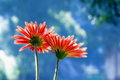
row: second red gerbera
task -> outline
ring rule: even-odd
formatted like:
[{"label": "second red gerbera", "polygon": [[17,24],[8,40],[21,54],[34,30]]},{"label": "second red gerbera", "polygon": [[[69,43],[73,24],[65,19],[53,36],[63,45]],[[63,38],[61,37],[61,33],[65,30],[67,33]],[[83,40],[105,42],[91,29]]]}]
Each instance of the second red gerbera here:
[{"label": "second red gerbera", "polygon": [[70,38],[70,36],[66,38],[63,36],[61,40],[61,37],[58,35],[48,35],[45,40],[46,40],[46,42],[50,45],[53,50],[54,51],[50,50],[50,51],[55,54],[56,54],[57,60],[57,65],[55,71],[54,77],[53,80],[57,80],[57,76],[59,64],[59,61],[65,58],[66,57],[78,57],[82,58],[87,57],[86,55],[88,53],[83,51],[86,51],[87,48],[86,47],[82,48],[79,48],[85,43],[81,43],[77,44],[76,41],[78,40],[74,39],[76,40],[73,40],[74,36],[71,36]]},{"label": "second red gerbera", "polygon": [[58,35],[53,35],[49,36],[49,34],[46,39],[47,42],[51,47],[54,51],[49,50],[51,51],[51,52],[56,54],[56,57],[60,60],[64,58],[65,57],[88,57],[86,56],[87,52],[83,52],[86,51],[87,48],[86,47],[82,48],[79,48],[85,43],[81,43],[77,44],[76,41],[78,40],[74,39],[76,40],[73,40],[74,36],[70,36],[72,37],[68,36],[66,39],[63,35],[62,40],[61,37]]}]

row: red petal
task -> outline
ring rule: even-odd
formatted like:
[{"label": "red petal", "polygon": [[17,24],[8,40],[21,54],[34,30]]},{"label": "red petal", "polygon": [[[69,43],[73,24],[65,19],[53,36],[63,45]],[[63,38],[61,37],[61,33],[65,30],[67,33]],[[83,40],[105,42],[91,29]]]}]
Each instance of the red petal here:
[{"label": "red petal", "polygon": [[32,45],[27,45],[19,49],[19,51],[22,51],[27,48],[31,46]]},{"label": "red petal", "polygon": [[86,58],[88,56],[81,54],[75,54],[77,53],[73,54],[67,55],[67,57],[82,57]]},{"label": "red petal", "polygon": [[67,47],[65,50],[65,51],[69,51],[72,45],[73,47],[73,43],[74,45],[77,40],[76,38],[73,42],[72,40],[71,42]]},{"label": "red petal", "polygon": [[66,40],[65,48],[67,48],[74,37],[74,36],[73,34],[70,38],[68,35],[68,38]]},{"label": "red petal", "polygon": [[53,43],[52,36],[51,38],[49,35],[47,40],[50,45],[53,49],[55,48],[54,41]]},{"label": "red petal", "polygon": [[29,42],[30,41],[22,40],[16,40],[15,39],[14,44],[28,44]]},{"label": "red petal", "polygon": [[42,26],[41,23],[39,25],[38,32],[39,34]]},{"label": "red petal", "polygon": [[34,31],[36,35],[37,31],[37,22],[35,20],[35,31]]},{"label": "red petal", "polygon": [[15,35],[11,38],[18,39],[28,40],[28,38],[18,35]]},{"label": "red petal", "polygon": [[45,43],[41,46],[46,49],[49,47],[48,43]]},{"label": "red petal", "polygon": [[19,32],[22,34],[27,37],[30,37],[28,33],[22,28],[18,26],[18,29],[15,30]]},{"label": "red petal", "polygon": [[55,52],[49,49],[48,48],[49,51],[55,54],[57,54]]},{"label": "red petal", "polygon": [[49,34],[54,28],[55,27],[51,27],[51,28],[47,30],[46,34]]},{"label": "red petal", "polygon": [[42,33],[40,34],[44,34],[45,30],[47,26],[45,24],[44,28],[43,26],[40,32]]},{"label": "red petal", "polygon": [[43,53],[45,52],[43,50],[40,46],[39,50]]},{"label": "red petal", "polygon": [[83,47],[85,48],[80,48],[81,51],[86,51],[87,47]]},{"label": "red petal", "polygon": [[31,34],[27,27],[25,27],[26,32],[31,36]]},{"label": "red petal", "polygon": [[60,49],[61,43],[60,36],[58,36],[58,43]]},{"label": "red petal", "polygon": [[40,49],[38,47],[37,49],[38,53],[40,53]]},{"label": "red petal", "polygon": [[84,52],[79,49],[76,50],[73,50],[69,52],[68,53],[68,54],[79,53],[80,54]]},{"label": "red petal", "polygon": [[33,34],[34,32],[34,25],[32,21],[31,22],[31,27]]},{"label": "red petal", "polygon": [[46,22],[44,21],[42,26],[45,26]]},{"label": "red petal", "polygon": [[30,47],[30,50],[34,51],[34,47]]},{"label": "red petal", "polygon": [[32,30],[30,24],[29,25],[26,21],[25,24],[30,32],[32,32]]}]

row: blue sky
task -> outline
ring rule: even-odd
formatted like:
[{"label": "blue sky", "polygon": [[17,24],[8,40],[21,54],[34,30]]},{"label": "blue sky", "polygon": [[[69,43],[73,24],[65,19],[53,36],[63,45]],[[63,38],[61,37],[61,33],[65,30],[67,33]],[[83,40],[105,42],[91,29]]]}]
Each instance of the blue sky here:
[{"label": "blue sky", "polygon": [[[34,80],[35,76],[34,61],[34,52],[33,52],[28,49],[25,50],[21,52],[17,51],[24,45],[16,45],[13,43],[14,39],[10,38],[14,35],[19,34],[16,30],[18,25],[24,28],[25,25],[24,22],[36,21],[39,23],[41,23],[46,20],[47,28],[49,28],[52,26],[56,27],[54,28],[55,32],[62,36],[65,35],[63,36],[75,35],[75,38],[77,38],[77,43],[84,42],[85,42],[85,46],[89,47],[88,48],[87,53],[88,51],[88,58],[80,59],[82,58],[64,58],[66,59],[60,61],[60,63],[58,75],[58,80],[110,80],[114,80],[116,76],[115,72],[116,68],[116,53],[118,58],[120,58],[120,39],[119,37],[120,33],[119,29],[120,24],[119,23],[116,29],[113,24],[109,23],[105,23],[101,25],[97,25],[96,22],[96,18],[91,19],[91,15],[88,13],[85,5],[81,3],[80,4],[78,0],[46,0],[18,0],[20,1],[14,0],[0,0],[0,79],[3,80],[16,80],[14,79],[21,80]],[[54,54],[50,53],[47,53],[43,54],[39,54],[40,80],[52,80],[56,63],[56,58]],[[120,77],[120,70],[118,70],[118,74],[117,77]],[[120,64],[118,64],[119,68]],[[119,59],[117,61],[120,61]]]}]

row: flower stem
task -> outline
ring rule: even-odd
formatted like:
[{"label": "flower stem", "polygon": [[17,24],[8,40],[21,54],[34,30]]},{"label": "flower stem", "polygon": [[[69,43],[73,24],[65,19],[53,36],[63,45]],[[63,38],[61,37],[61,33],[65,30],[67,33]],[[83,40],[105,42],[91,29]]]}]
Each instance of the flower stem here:
[{"label": "flower stem", "polygon": [[54,75],[54,79],[52,80],[57,80],[58,69],[59,65],[59,59],[57,59],[57,63]]},{"label": "flower stem", "polygon": [[39,80],[39,68],[38,57],[37,48],[37,44],[35,44],[35,59],[36,71],[36,80]]}]

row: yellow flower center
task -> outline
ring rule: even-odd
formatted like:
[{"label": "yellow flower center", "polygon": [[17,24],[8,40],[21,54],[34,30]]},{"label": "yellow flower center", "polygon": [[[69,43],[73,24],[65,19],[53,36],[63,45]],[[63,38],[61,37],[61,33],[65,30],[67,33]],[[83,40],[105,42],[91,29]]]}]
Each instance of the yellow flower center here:
[{"label": "yellow flower center", "polygon": [[43,41],[44,43],[43,39],[38,36],[32,36],[30,39],[30,44],[34,46],[35,46],[36,43],[38,48],[40,46],[43,44]]}]

